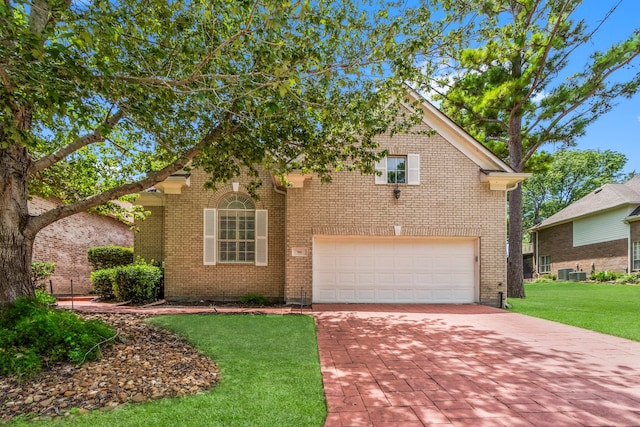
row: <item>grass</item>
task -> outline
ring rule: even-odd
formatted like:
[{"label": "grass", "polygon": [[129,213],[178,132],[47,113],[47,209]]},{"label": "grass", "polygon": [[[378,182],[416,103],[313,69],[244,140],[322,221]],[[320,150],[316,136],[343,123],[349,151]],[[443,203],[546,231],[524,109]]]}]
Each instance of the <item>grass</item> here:
[{"label": "grass", "polygon": [[152,318],[152,323],[173,331],[185,337],[217,363],[221,371],[220,383],[208,392],[186,397],[165,399],[138,404],[128,404],[112,410],[101,410],[63,420],[40,423],[36,425],[92,426],[110,426],[322,426],[326,416],[326,411],[313,318],[308,316],[248,315],[176,315]]},{"label": "grass", "polygon": [[532,316],[555,321],[603,333],[633,340],[640,341],[640,322],[636,321],[640,308],[640,286],[634,285],[622,285],[568,282],[525,283],[526,299],[509,298],[509,303],[512,311]]}]

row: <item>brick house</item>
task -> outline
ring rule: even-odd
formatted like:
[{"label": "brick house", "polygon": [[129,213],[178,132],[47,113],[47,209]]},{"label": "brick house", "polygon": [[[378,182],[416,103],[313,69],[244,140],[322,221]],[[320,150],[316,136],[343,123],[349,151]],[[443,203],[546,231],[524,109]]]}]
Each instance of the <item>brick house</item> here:
[{"label": "brick house", "polygon": [[598,189],[553,215],[531,229],[533,236],[536,267],[539,274],[557,273],[559,269],[570,269],[590,273],[592,269],[596,271],[607,271],[624,272],[640,270],[640,175],[622,184],[608,184]]},{"label": "brick house", "polygon": [[[35,237],[33,252],[33,261],[50,262],[55,262],[55,272],[51,278],[54,295],[71,294],[71,280],[73,280],[74,294],[90,294],[93,289],[89,279],[92,268],[88,262],[87,251],[90,247],[106,245],[113,245],[131,247],[133,243],[133,234],[130,227],[112,218],[98,214],[82,212],[55,222],[41,230]],[[51,209],[57,206],[55,202],[34,196],[29,202],[29,213],[35,215]]]},{"label": "brick house", "polygon": [[[251,292],[289,303],[466,303],[499,304],[499,292],[506,293],[506,194],[528,175],[518,174],[429,103],[419,100],[424,119],[416,131],[432,130],[436,133],[417,132],[377,138],[381,148],[388,150],[388,157],[375,164],[381,175],[365,175],[354,172],[336,172],[331,183],[322,183],[313,175],[289,174],[289,187],[284,187],[267,172],[263,172],[258,201],[253,201],[244,190],[244,178],[222,185],[215,192],[203,190],[204,174],[196,169],[189,175],[177,175],[156,186],[156,191],[142,193],[138,202],[153,214],[139,226],[134,245],[137,255],[162,261],[165,268],[165,298],[172,300],[233,300]],[[412,112],[409,103],[402,106]]]}]

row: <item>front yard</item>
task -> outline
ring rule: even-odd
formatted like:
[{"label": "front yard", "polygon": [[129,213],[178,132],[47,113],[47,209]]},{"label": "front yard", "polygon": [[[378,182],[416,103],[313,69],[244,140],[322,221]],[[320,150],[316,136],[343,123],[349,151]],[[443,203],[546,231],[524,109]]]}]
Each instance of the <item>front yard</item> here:
[{"label": "front yard", "polygon": [[[293,315],[239,315],[184,315],[160,316],[151,319],[152,323],[175,332],[188,340],[204,354],[215,361],[220,371],[219,383],[211,390],[177,398],[160,399],[138,404],[128,404],[109,410],[98,410],[82,415],[76,415],[62,419],[40,422],[35,425],[86,426],[90,427],[107,426],[298,426],[322,426],[326,416],[326,409],[315,332],[314,320],[311,316]],[[23,419],[15,419],[11,425],[34,425]]]},{"label": "front yard", "polygon": [[640,311],[640,285],[626,285],[574,282],[525,283],[526,299],[509,298],[508,303],[512,306],[511,311],[575,326],[633,340],[640,341],[640,323],[637,318]]}]

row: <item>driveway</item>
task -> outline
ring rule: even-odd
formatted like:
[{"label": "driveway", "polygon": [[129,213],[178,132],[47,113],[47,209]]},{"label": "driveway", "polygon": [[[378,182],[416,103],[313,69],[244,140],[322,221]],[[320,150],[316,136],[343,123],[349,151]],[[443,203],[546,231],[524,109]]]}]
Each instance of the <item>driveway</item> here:
[{"label": "driveway", "polygon": [[488,307],[473,305],[444,306],[440,305],[352,305],[314,305],[323,378],[329,412],[325,427],[370,426],[640,426],[640,343]]}]

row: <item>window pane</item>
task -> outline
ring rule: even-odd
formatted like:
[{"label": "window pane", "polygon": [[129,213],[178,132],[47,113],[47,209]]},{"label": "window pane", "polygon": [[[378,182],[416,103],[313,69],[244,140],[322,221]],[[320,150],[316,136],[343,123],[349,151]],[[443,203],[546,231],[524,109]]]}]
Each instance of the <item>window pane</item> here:
[{"label": "window pane", "polygon": [[[255,242],[255,211],[247,209],[247,205],[253,207],[244,196],[239,196],[238,199],[242,198],[244,203],[240,204],[240,200],[234,200],[232,196],[224,202],[226,207],[225,209],[220,209],[218,218],[219,224],[218,234],[219,238],[219,251],[218,255],[220,262],[254,262]],[[222,201],[219,206],[223,205]]]},{"label": "window pane", "polygon": [[406,157],[387,157],[387,183],[405,183]]}]

